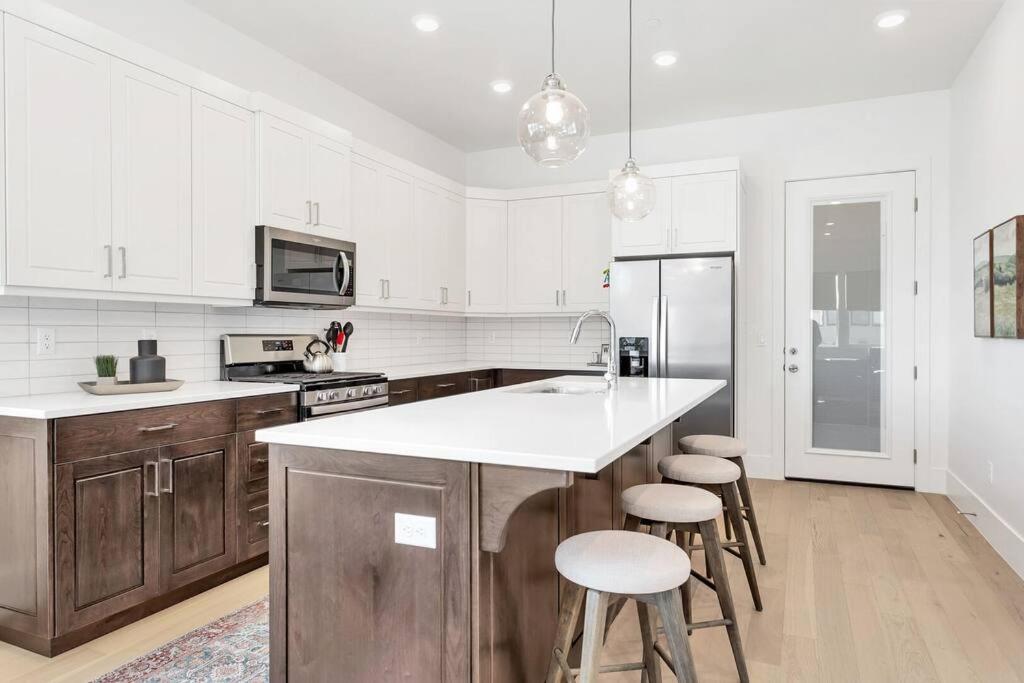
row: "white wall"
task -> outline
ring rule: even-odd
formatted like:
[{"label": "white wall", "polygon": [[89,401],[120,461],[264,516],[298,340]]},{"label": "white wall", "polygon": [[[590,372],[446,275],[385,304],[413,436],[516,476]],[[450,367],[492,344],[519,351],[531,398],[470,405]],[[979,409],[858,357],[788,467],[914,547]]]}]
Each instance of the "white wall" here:
[{"label": "white wall", "polygon": [[973,279],[972,240],[980,233],[1024,211],[1024,118],[1024,85],[1019,68],[1024,62],[1024,1],[1008,0],[952,87],[952,218],[950,314],[951,366],[950,403],[950,491],[961,508],[979,514],[975,521],[994,546],[1024,575],[1024,428],[1024,340],[977,339],[973,337]]},{"label": "white wall", "polygon": [[[919,311],[918,338],[932,339],[931,357],[919,356],[924,424],[918,424],[920,467],[918,485],[922,490],[941,490],[945,484],[946,443],[945,422],[947,371],[946,329],[948,264],[949,92],[941,91],[727,119],[641,131],[634,135],[634,152],[641,165],[729,156],[740,157],[746,184],[746,226],[742,237],[738,310],[739,428],[753,456],[748,467],[761,476],[781,476],[783,471],[781,350],[783,346],[784,202],[786,180],[909,169],[918,170],[919,195],[925,203],[919,216],[918,272],[924,295],[931,294],[932,307]],[[565,169],[549,170],[537,167],[516,147],[468,154],[467,184],[485,187],[518,187],[606,178],[607,170],[621,166],[625,152],[624,134],[594,137],[582,157]]]},{"label": "white wall", "polygon": [[355,137],[459,182],[463,179],[465,156],[463,152],[340,86],[180,0],[46,0],[51,4],[129,39],[250,91],[263,92],[351,131]]}]

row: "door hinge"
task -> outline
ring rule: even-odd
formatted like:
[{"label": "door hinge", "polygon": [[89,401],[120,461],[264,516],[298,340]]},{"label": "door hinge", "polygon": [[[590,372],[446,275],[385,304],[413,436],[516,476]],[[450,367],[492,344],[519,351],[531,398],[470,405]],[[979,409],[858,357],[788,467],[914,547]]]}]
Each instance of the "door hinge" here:
[{"label": "door hinge", "polygon": [[918,378],[918,368],[915,364],[914,369],[914,379],[917,380]]},{"label": "door hinge", "polygon": [[914,296],[918,295],[919,291],[919,283],[915,279],[914,284]]},{"label": "door hinge", "polygon": [[918,212],[919,208],[919,201],[918,197],[914,197],[914,209],[915,213]]},{"label": "door hinge", "polygon": [[918,453],[917,448],[913,449],[913,460],[914,464],[917,464],[918,460]]}]

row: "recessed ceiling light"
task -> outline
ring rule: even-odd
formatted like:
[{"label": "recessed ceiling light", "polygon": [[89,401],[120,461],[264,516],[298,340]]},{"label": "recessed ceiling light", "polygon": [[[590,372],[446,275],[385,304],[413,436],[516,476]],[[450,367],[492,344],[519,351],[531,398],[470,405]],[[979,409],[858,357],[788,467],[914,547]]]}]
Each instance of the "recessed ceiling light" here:
[{"label": "recessed ceiling light", "polygon": [[500,94],[508,93],[512,90],[513,86],[512,82],[507,80],[495,80],[490,83],[490,86],[493,91]]},{"label": "recessed ceiling light", "polygon": [[835,225],[835,223],[833,222],[827,222],[825,223],[826,227],[830,227]]},{"label": "recessed ceiling light", "polygon": [[830,232],[823,232],[824,236],[830,236],[833,234]]},{"label": "recessed ceiling light", "polygon": [[875,19],[876,26],[883,29],[890,29],[902,25],[908,17],[909,13],[904,10],[895,10],[880,14]]},{"label": "recessed ceiling light", "polygon": [[832,205],[840,205],[842,202],[839,200],[834,200],[829,203]]},{"label": "recessed ceiling light", "polygon": [[678,60],[678,53],[674,51],[660,51],[655,53],[652,58],[655,64],[662,67],[666,67],[674,65]]},{"label": "recessed ceiling light", "polygon": [[413,18],[413,22],[417,29],[423,32],[434,32],[439,28],[440,24],[437,18],[427,15],[420,15]]}]

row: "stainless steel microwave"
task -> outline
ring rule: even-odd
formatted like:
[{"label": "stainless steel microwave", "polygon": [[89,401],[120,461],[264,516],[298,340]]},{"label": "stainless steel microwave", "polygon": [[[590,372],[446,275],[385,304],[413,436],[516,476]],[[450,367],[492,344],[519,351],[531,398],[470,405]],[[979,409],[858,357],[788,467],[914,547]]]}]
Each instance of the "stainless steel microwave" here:
[{"label": "stainless steel microwave", "polygon": [[257,273],[254,305],[271,307],[314,308],[332,309],[349,307],[355,304],[354,288],[356,259],[356,245],[351,242],[266,226],[256,226],[256,263]]}]

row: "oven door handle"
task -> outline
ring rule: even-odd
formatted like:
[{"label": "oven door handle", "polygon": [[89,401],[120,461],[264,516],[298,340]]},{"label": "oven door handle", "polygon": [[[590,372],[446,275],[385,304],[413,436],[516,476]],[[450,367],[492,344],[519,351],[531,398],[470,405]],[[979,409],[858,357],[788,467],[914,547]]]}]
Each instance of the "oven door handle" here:
[{"label": "oven door handle", "polygon": [[308,415],[311,417],[319,417],[356,411],[376,407],[382,407],[388,404],[388,396],[381,396],[365,400],[345,402],[345,403],[314,406],[308,407]]},{"label": "oven door handle", "polygon": [[335,282],[338,286],[338,291],[339,295],[344,296],[349,284],[351,276],[351,267],[348,257],[344,251],[339,251],[335,263],[334,272],[335,270]]}]

